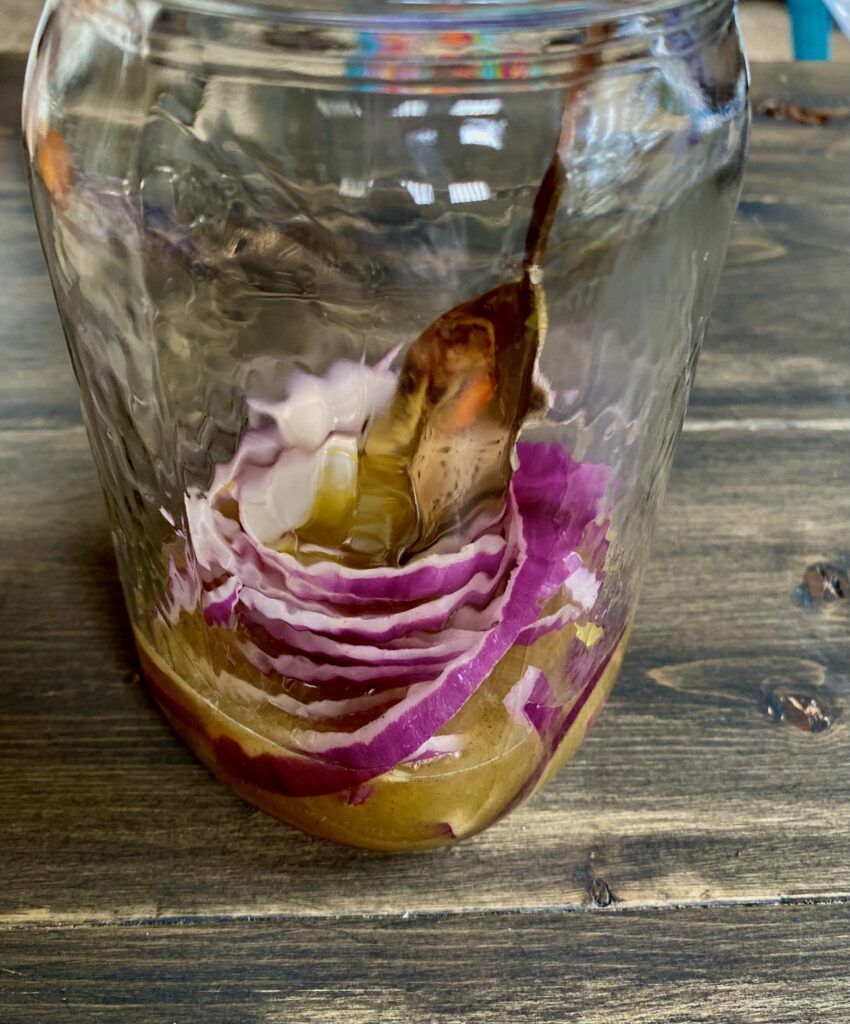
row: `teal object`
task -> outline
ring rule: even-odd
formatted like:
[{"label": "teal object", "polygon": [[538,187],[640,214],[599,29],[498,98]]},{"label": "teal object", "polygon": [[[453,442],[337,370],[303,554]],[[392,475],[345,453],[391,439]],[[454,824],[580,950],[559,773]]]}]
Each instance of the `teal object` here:
[{"label": "teal object", "polygon": [[788,11],[790,15],[794,55],[797,60],[828,60],[830,55],[830,42],[831,14],[821,0],[787,0]]}]

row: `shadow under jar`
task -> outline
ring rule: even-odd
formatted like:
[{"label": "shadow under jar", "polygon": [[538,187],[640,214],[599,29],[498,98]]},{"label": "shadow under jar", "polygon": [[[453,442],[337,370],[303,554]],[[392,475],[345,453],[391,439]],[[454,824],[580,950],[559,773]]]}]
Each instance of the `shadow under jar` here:
[{"label": "shadow under jar", "polygon": [[658,0],[449,4],[278,0],[261,6],[202,0],[165,4],[124,0],[68,0],[47,4],[28,67],[23,117],[37,219],[81,394],[86,425],[106,497],[126,599],[148,685],[171,723],[208,768],[246,799],[295,827],[339,842],[385,850],[433,848],[477,833],[534,792],[575,752],[610,691],[622,660],[646,552],[682,418],[739,191],[747,132],[746,71],[731,3]]}]

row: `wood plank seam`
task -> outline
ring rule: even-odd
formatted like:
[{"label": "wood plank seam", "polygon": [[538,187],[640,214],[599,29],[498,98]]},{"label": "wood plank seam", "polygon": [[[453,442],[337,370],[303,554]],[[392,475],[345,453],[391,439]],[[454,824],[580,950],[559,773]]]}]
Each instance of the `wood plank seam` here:
[{"label": "wood plank seam", "polygon": [[120,917],[45,918],[36,922],[16,922],[13,916],[0,917],[0,931],[7,932],[15,930],[97,928],[107,927],[136,928],[184,927],[236,922],[279,923],[331,920],[340,925],[350,922],[396,920],[451,920],[459,918],[549,915],[558,916],[605,913],[618,915],[672,913],[684,913],[702,910],[730,910],[746,908],[838,906],[850,904],[850,891],[843,893],[797,895],[772,898],[724,898],[681,901],[652,901],[620,903],[616,898],[610,905],[602,907],[591,902],[528,907],[518,906],[493,908],[459,907],[454,910],[408,910],[355,913],[239,913]]}]

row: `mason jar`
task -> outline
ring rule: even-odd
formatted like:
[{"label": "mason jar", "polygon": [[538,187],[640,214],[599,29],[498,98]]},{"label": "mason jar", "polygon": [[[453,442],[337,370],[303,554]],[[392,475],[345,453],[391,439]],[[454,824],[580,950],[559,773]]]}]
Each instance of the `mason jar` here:
[{"label": "mason jar", "polygon": [[748,127],[747,78],[733,6],[728,0],[313,1],[147,0],[49,0],[33,45],[24,98],[24,127],[37,220],[106,500],[125,597],[147,683],[170,723],[209,769],[248,801],[302,830],[340,842],[390,851],[436,847],[476,834],[536,791],[573,755],[612,689],[627,644],[638,588],[737,202]]}]

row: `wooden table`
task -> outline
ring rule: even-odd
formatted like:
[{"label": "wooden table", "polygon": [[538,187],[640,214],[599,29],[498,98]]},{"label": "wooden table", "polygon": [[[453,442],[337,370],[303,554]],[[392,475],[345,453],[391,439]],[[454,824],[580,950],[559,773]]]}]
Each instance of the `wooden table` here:
[{"label": "wooden table", "polygon": [[[850,599],[803,607],[794,591],[816,561],[847,567],[850,551],[850,100],[844,71],[834,65],[757,67],[754,105],[771,98],[779,118],[757,115],[744,196],[628,657],[611,704],[575,762],[540,797],[489,832],[457,848],[428,855],[379,857],[315,842],[254,811],[212,780],[170,733],[140,686],[99,493],[29,209],[16,125],[20,62],[0,64],[0,264],[4,286],[0,298],[0,524],[0,874],[0,1020],[7,1024],[41,1021],[250,1022],[385,1024],[516,1022],[821,1022],[839,1024],[850,1012]],[[809,732],[792,699],[816,701],[829,727]],[[827,112],[825,124],[802,124],[790,101]]]}]

